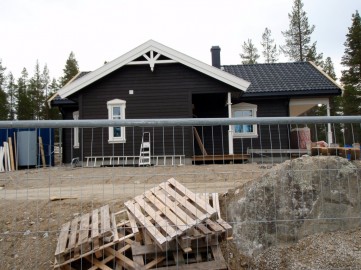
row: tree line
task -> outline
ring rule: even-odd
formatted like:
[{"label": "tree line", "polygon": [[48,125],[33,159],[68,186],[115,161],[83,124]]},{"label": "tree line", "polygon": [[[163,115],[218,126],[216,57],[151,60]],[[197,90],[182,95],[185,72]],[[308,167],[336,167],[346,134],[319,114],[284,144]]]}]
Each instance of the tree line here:
[{"label": "tree line", "polygon": [[[289,28],[282,32],[285,39],[284,45],[278,46],[272,36],[270,28],[265,28],[260,44],[262,47],[262,53],[265,63],[275,63],[280,59],[278,58],[282,53],[291,61],[311,61],[318,65],[329,76],[333,79],[337,80],[332,60],[329,56],[324,59],[323,53],[317,53],[317,41],[312,42],[312,34],[315,29],[315,25],[311,25],[308,20],[307,14],[304,10],[304,5],[302,0],[294,0],[292,10],[288,15],[289,21]],[[342,97],[335,97],[330,99],[331,115],[361,115],[361,19],[357,10],[352,16],[352,23],[348,30],[344,44],[345,49],[344,54],[341,60],[341,64],[344,68],[341,76],[340,81],[345,91]],[[257,46],[253,43],[252,39],[249,39],[242,44],[242,52],[240,56],[243,64],[257,64],[260,56]],[[313,115],[325,115],[325,108],[317,108],[312,111]]]},{"label": "tree line", "polygon": [[6,67],[2,64],[2,60],[0,58],[0,104],[3,104],[0,108],[0,120],[37,120],[62,119],[58,108],[50,108],[47,100],[51,97],[62,87],[74,77],[79,71],[78,63],[73,52],[71,52],[65,64],[63,71],[63,75],[58,79],[54,78],[51,79],[49,75],[49,70],[46,63],[42,69],[38,61],[37,60],[34,69],[34,74],[31,78],[26,68],[24,66],[19,78],[15,78],[12,73],[13,72],[6,73]]}]

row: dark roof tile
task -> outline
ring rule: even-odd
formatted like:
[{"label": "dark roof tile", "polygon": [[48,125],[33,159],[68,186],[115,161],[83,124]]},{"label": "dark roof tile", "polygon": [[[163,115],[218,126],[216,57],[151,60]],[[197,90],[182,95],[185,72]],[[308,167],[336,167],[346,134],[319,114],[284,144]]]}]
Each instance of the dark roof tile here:
[{"label": "dark roof tile", "polygon": [[336,85],[319,70],[315,66],[308,62],[295,62],[293,63],[256,64],[244,65],[226,65],[222,66],[223,70],[236,76],[251,82],[251,84],[247,90],[243,97],[251,96],[284,95],[320,95],[341,94],[341,89]]}]

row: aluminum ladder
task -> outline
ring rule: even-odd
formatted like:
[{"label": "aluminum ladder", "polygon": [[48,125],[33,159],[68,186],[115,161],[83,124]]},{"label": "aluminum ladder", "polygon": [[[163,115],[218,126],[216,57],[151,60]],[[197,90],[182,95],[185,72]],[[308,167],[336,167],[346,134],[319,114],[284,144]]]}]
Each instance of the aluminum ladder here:
[{"label": "aluminum ladder", "polygon": [[139,162],[139,166],[150,166],[151,164],[151,149],[150,136],[150,132],[143,132],[141,145],[140,150]]}]

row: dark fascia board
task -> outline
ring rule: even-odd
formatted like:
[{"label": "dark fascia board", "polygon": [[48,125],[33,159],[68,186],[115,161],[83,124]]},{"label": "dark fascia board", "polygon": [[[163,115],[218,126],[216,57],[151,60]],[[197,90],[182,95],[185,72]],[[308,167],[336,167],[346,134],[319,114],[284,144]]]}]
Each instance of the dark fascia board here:
[{"label": "dark fascia board", "polygon": [[302,90],[296,91],[268,92],[253,92],[255,93],[249,92],[245,92],[242,97],[244,98],[255,97],[263,98],[272,97],[289,97],[316,96],[333,96],[341,95],[342,91],[339,89],[327,89],[329,90],[321,89],[323,90],[313,91],[315,90],[306,91]]}]

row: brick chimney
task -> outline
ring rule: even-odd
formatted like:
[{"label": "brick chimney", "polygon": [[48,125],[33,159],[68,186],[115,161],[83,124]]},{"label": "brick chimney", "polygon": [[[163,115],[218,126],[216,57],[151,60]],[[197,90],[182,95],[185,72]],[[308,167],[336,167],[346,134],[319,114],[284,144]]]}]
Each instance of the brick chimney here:
[{"label": "brick chimney", "polygon": [[212,46],[211,51],[212,62],[212,66],[219,68],[221,67],[220,53],[221,49],[219,46]]}]

